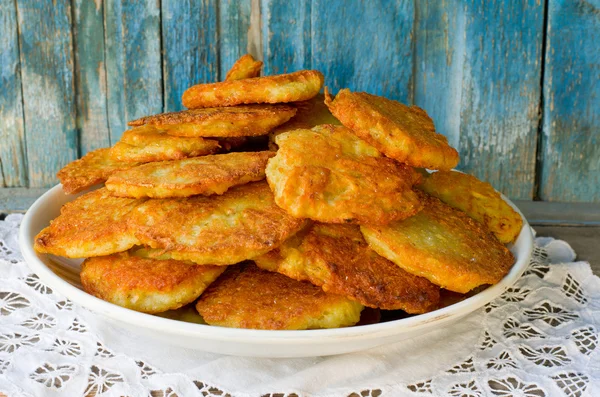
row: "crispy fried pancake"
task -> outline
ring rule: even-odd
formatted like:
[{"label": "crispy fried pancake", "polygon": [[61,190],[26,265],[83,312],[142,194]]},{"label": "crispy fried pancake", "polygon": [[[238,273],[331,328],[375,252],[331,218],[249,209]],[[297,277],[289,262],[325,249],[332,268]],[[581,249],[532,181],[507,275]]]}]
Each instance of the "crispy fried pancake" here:
[{"label": "crispy fried pancake", "polygon": [[320,94],[309,100],[295,103],[294,105],[297,109],[296,115],[287,122],[277,127],[269,133],[269,145],[276,151],[275,137],[281,133],[298,129],[309,129],[319,125],[326,124],[339,125],[341,124],[330,112],[324,101],[324,95]]},{"label": "crispy fried pancake", "polygon": [[126,219],[134,208],[144,202],[144,199],[119,198],[111,196],[109,191],[105,187],[86,194],[64,205],[61,209],[61,214],[36,236],[34,248],[38,253],[47,253],[72,258],[82,258],[107,255],[127,250],[140,242],[128,228]]},{"label": "crispy fried pancake", "polygon": [[465,293],[480,285],[497,283],[506,275],[513,264],[514,258],[511,252],[494,237],[487,229],[464,213],[443,203],[439,199],[422,194],[423,210],[413,217],[384,226],[361,226],[361,230],[370,247],[381,255],[387,258],[409,272],[426,278],[435,284],[455,292]]},{"label": "crispy fried pancake", "polygon": [[208,324],[227,327],[278,330],[292,330],[341,327],[354,325],[359,321],[362,305],[339,295],[329,294],[308,283],[296,281],[279,274],[262,270],[250,263],[231,267],[203,293],[195,306]]},{"label": "crispy fried pancake", "polygon": [[223,138],[217,139],[221,147],[220,151],[226,153],[231,151],[238,150],[245,146],[249,139],[248,137],[230,137],[228,138]]},{"label": "crispy fried pancake", "polygon": [[296,114],[297,110],[291,106],[278,104],[274,105],[266,105],[252,105],[229,107],[195,109],[147,116],[127,123],[131,126],[153,125],[159,127],[171,136],[192,137],[236,137],[265,135],[272,129],[286,122]]},{"label": "crispy fried pancake", "polygon": [[112,174],[118,171],[127,169],[138,165],[138,163],[126,162],[110,159],[110,148],[101,148],[88,153],[80,159],[74,161],[68,164],[59,171],[57,175],[63,186],[63,190],[68,194],[72,194],[77,193],[97,184],[103,183]]},{"label": "crispy fried pancake", "polygon": [[400,309],[410,313],[423,313],[435,308],[439,301],[439,288],[424,278],[412,275],[370,249],[363,237],[358,226],[314,223],[306,232],[302,231],[285,242],[277,249],[254,259],[255,263],[263,269],[278,272],[299,281],[308,281],[315,285],[322,287],[324,291],[349,297],[368,307],[390,310]]},{"label": "crispy fried pancake", "polygon": [[142,312],[151,313],[157,313],[179,308],[193,301],[224,271],[225,267],[201,265],[181,261],[148,259],[133,256],[126,252],[100,257],[86,259],[82,264],[80,276],[85,291],[101,299],[123,307]]},{"label": "crispy fried pancake", "polygon": [[486,226],[497,238],[501,243],[509,243],[514,241],[520,232],[523,223],[520,215],[502,199],[501,195],[488,183],[482,181],[471,175],[453,171],[440,171],[428,175],[418,187],[430,195],[438,198],[445,203],[464,212],[471,217]]},{"label": "crispy fried pancake", "polygon": [[115,195],[121,197],[150,197],[155,198],[186,197],[196,195],[203,195],[222,194],[230,188],[234,186],[264,179],[267,160],[275,154],[264,150],[263,152],[242,152],[204,156],[195,158],[145,164],[113,175],[106,181],[106,187]]},{"label": "crispy fried pancake", "polygon": [[188,260],[201,264],[230,265],[265,253],[275,248],[285,240],[302,228],[306,221],[289,216],[274,203],[272,193],[265,182],[256,182],[232,188],[220,196],[215,195],[210,197],[198,196],[183,198],[149,200],[136,208],[129,218],[131,228],[143,244],[162,250],[173,259]]},{"label": "crispy fried pancake", "polygon": [[448,170],[456,166],[459,160],[458,152],[448,144],[446,137],[436,132],[433,122],[424,110],[416,106],[407,106],[396,101],[362,92],[354,93],[346,89],[341,89],[333,101],[326,92],[326,103],[333,115],[340,120],[342,124],[354,131],[358,136],[372,145],[387,156],[415,167]]},{"label": "crispy fried pancake", "polygon": [[199,137],[178,137],[167,134],[166,130],[160,126],[148,125],[145,125],[125,131],[121,139],[111,150],[110,154],[112,159],[125,162],[132,161],[143,163],[171,160],[175,160],[212,154],[219,150],[220,146],[217,140],[204,139]]},{"label": "crispy fried pancake", "polygon": [[263,65],[263,62],[255,60],[250,54],[245,54],[237,60],[229,71],[227,72],[226,76],[225,81],[231,81],[252,78],[259,77],[261,69]]},{"label": "crispy fried pancake", "polygon": [[183,105],[189,108],[199,108],[229,106],[257,103],[284,103],[308,100],[318,94],[323,84],[324,80],[322,73],[315,70],[303,70],[293,73],[269,76],[207,84],[201,84],[190,87],[184,93],[182,97]]},{"label": "crispy fried pancake", "polygon": [[296,130],[281,134],[275,139],[279,149],[275,157],[269,160],[266,171],[267,179],[275,195],[275,201],[282,208],[295,217],[304,217],[327,223],[362,223],[385,224],[394,220],[403,219],[416,213],[421,208],[417,195],[411,189],[412,185],[418,181],[419,177],[410,167],[384,157],[374,148],[358,138],[343,126],[322,125],[309,130]]}]

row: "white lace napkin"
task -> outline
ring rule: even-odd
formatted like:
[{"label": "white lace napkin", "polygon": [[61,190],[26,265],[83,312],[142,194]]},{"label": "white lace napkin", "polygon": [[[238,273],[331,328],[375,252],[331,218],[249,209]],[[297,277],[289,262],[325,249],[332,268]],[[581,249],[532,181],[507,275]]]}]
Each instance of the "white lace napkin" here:
[{"label": "white lace napkin", "polygon": [[407,341],[354,354],[303,359],[261,359],[220,356],[170,346],[138,336],[79,307],[40,282],[23,261],[18,249],[17,236],[21,215],[9,215],[0,225],[0,392],[10,396],[211,396],[265,396],[269,397],[330,396],[521,396],[530,397],[553,396],[600,396],[600,280],[591,273],[589,264],[575,261],[575,253],[564,241],[538,237],[531,265],[523,277],[501,297],[457,324]]}]

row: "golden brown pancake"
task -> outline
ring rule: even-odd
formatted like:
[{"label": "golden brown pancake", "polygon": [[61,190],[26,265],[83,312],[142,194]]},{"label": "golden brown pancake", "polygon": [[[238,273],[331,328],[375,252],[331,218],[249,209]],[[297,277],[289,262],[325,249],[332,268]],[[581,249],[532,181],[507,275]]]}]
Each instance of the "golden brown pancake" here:
[{"label": "golden brown pancake", "polygon": [[482,181],[471,175],[453,171],[438,171],[427,176],[418,187],[430,195],[438,198],[445,203],[464,212],[471,217],[486,226],[497,238],[500,242],[505,243],[513,242],[519,234],[523,223],[521,216],[508,204],[503,200],[500,194],[488,183]]},{"label": "golden brown pancake", "polygon": [[233,188],[220,196],[215,195],[210,197],[198,196],[183,198],[149,200],[136,208],[129,218],[129,225],[143,244],[159,250],[173,259],[188,260],[201,264],[230,265],[265,253],[275,248],[303,227],[306,221],[289,216],[274,203],[273,196],[266,182],[255,182]]},{"label": "golden brown pancake", "polygon": [[92,151],[88,153],[80,159],[71,162],[61,169],[57,174],[58,179],[62,182],[64,193],[71,194],[80,192],[94,185],[102,183],[111,175],[118,171],[127,169],[138,165],[138,163],[126,162],[110,159],[110,148],[103,148]]},{"label": "golden brown pancake", "polygon": [[133,209],[144,202],[144,199],[137,199],[113,197],[105,187],[86,194],[64,205],[61,209],[61,214],[36,236],[34,247],[38,253],[47,253],[72,258],[82,258],[107,255],[127,250],[139,242],[127,225],[127,218]]},{"label": "golden brown pancake", "polygon": [[204,156],[195,158],[145,164],[113,175],[106,181],[106,187],[115,195],[121,197],[148,197],[155,198],[186,197],[196,195],[203,195],[222,194],[230,188],[234,186],[264,179],[267,160],[274,155],[271,151],[261,152],[242,152]]},{"label": "golden brown pancake", "polygon": [[370,249],[363,237],[358,226],[315,223],[305,231],[299,233],[286,241],[277,249],[253,259],[258,266],[269,271],[275,271],[299,281],[308,281],[320,287],[326,292],[342,295],[357,301],[368,307],[390,310],[403,310],[409,313],[423,313],[434,309],[439,302],[439,288],[424,278],[412,275]]},{"label": "golden brown pancake", "polygon": [[433,169],[449,170],[457,165],[459,160],[458,152],[448,144],[446,137],[436,132],[433,122],[424,110],[416,106],[407,106],[396,101],[362,92],[351,92],[347,89],[341,89],[334,99],[326,93],[326,103],[333,115],[360,137],[389,157],[412,166]]},{"label": "golden brown pancake", "polygon": [[324,80],[322,73],[315,70],[304,70],[293,73],[222,82],[216,83],[195,85],[187,89],[182,96],[183,105],[188,108],[198,108],[231,106],[256,103],[283,103],[305,101],[317,95],[322,87]]},{"label": "golden brown pancake", "polygon": [[224,274],[203,293],[195,306],[208,324],[226,327],[279,330],[294,330],[351,326],[359,322],[362,305],[339,295],[329,294],[311,284],[293,280],[280,274],[259,269],[253,263],[228,267]]},{"label": "golden brown pancake", "polygon": [[236,61],[232,67],[227,73],[226,76],[225,81],[230,81],[259,77],[261,69],[263,65],[263,62],[255,60],[250,54],[245,54]]},{"label": "golden brown pancake", "polygon": [[240,137],[265,135],[272,129],[286,122],[296,114],[297,110],[293,106],[278,104],[274,105],[263,104],[259,105],[253,105],[195,109],[154,115],[145,117],[129,122],[129,126],[151,125],[161,129],[171,136],[190,137]]},{"label": "golden brown pancake", "polygon": [[421,199],[425,208],[413,217],[384,226],[361,226],[362,233],[371,248],[410,273],[426,278],[435,284],[452,291],[465,293],[481,285],[497,283],[507,274],[514,262],[513,254],[482,225],[472,219],[466,214],[443,203],[439,199],[423,194]]},{"label": "golden brown pancake", "polygon": [[137,257],[126,252],[111,255],[86,259],[82,264],[80,276],[85,291],[101,299],[126,308],[147,313],[157,313],[177,309],[193,301],[224,271],[225,267],[202,265],[173,260],[163,260],[149,259]]},{"label": "golden brown pancake", "polygon": [[266,171],[267,179],[274,193],[276,203],[294,217],[304,217],[326,223],[363,223],[384,224],[414,215],[421,207],[417,195],[412,191],[412,187],[420,178],[410,167],[384,157],[374,148],[351,133],[347,128],[341,126],[324,125],[308,130],[296,130],[281,134],[275,139],[279,149],[275,157],[269,160]]}]

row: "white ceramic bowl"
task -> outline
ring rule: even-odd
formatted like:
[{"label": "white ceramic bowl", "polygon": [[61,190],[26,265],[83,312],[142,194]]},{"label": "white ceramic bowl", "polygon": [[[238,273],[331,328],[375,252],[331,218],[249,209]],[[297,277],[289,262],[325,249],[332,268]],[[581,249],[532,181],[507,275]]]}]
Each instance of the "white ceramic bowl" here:
[{"label": "white ceramic bowl", "polygon": [[[511,249],[517,260],[511,270],[500,282],[469,298],[433,312],[392,321],[376,324],[334,329],[293,331],[278,331],[235,329],[184,322],[136,312],[104,301],[86,293],[81,288],[78,278],[80,260],[71,260],[36,254],[33,248],[34,236],[59,214],[62,205],[75,199],[79,195],[66,195],[58,184],[37,200],[25,215],[20,230],[20,245],[24,258],[35,273],[47,284],[73,301],[103,316],[116,321],[136,332],[151,336],[167,343],[210,352],[231,355],[265,357],[303,357],[331,355],[358,351],[403,340],[442,327],[463,317],[494,299],[519,278],[527,267],[533,247],[533,239],[530,228],[524,217],[523,227],[517,240]],[[519,211],[509,200],[503,197],[514,208]]]}]

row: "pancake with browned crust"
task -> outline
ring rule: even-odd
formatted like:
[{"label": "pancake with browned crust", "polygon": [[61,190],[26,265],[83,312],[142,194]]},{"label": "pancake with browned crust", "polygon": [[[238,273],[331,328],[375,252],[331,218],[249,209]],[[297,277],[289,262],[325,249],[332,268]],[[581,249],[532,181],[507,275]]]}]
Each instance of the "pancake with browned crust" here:
[{"label": "pancake with browned crust", "polygon": [[273,196],[266,182],[255,182],[233,188],[222,195],[214,195],[209,197],[199,196],[184,198],[162,199],[149,200],[135,209],[129,218],[129,225],[143,244],[161,250],[173,259],[188,260],[201,264],[230,265],[265,253],[277,247],[285,240],[301,229],[306,221],[289,216],[274,203]]},{"label": "pancake with browned crust", "polygon": [[341,89],[333,100],[326,92],[326,103],[333,115],[360,137],[372,145],[387,156],[415,167],[448,170],[456,166],[459,161],[458,152],[448,144],[446,137],[436,132],[433,121],[424,110],[416,106],[407,106],[396,101],[362,92],[351,92],[347,89]]},{"label": "pancake with browned crust", "polygon": [[260,74],[261,69],[263,65],[263,62],[255,60],[251,54],[245,54],[236,61],[232,67],[227,73],[226,76],[225,81],[231,81],[244,79],[258,77]]},{"label": "pancake with browned crust", "polygon": [[314,70],[304,70],[293,73],[214,83],[196,85],[187,89],[182,96],[183,105],[188,108],[200,108],[230,106],[257,103],[283,103],[305,101],[317,95],[323,85],[324,77],[321,72]]},{"label": "pancake with browned crust", "polygon": [[278,330],[294,330],[324,328],[334,328],[355,325],[359,320],[363,305],[339,295],[330,294],[311,284],[294,280],[279,274],[259,269],[253,263],[244,265],[232,266],[203,293],[195,306],[208,324],[227,327]]},{"label": "pancake with browned crust", "polygon": [[275,157],[269,160],[266,171],[267,179],[274,193],[276,203],[282,208],[295,217],[304,217],[327,223],[349,223],[384,224],[414,215],[421,207],[417,195],[412,190],[412,186],[421,178],[410,167],[383,156],[374,148],[354,135],[351,131],[342,126],[322,125],[309,130],[298,130],[287,132],[277,136],[276,141],[279,148]]},{"label": "pancake with browned crust", "polygon": [[464,213],[445,204],[438,199],[421,193],[424,209],[413,217],[384,226],[361,226],[362,233],[371,248],[410,273],[426,278],[435,284],[452,291],[465,293],[481,285],[497,283],[507,274],[514,262],[513,254],[483,226]]},{"label": "pancake with browned crust", "polygon": [[501,243],[509,243],[514,241],[519,234],[523,223],[521,216],[513,209],[489,183],[481,181],[474,176],[454,171],[438,171],[427,176],[418,187],[430,195],[438,198],[445,203],[464,212],[471,217],[486,226],[497,238]]},{"label": "pancake with browned crust", "polygon": [[181,261],[148,259],[137,257],[126,252],[111,255],[86,259],[82,264],[80,276],[83,287],[85,291],[101,299],[126,308],[147,313],[157,313],[177,309],[193,301],[224,271],[225,267],[201,265]]},{"label": "pancake with browned crust", "polygon": [[92,186],[105,182],[109,176],[118,171],[127,169],[138,165],[138,163],[124,162],[112,159],[110,155],[110,148],[103,148],[92,151],[88,153],[80,159],[71,162],[61,169],[57,174],[58,179],[60,180],[64,191],[68,194],[72,194],[80,192]]},{"label": "pancake with browned crust", "polygon": [[203,195],[222,194],[230,188],[234,186],[264,179],[267,160],[275,154],[266,150],[262,152],[242,152],[204,156],[195,158],[145,164],[113,175],[106,181],[106,187],[115,195],[121,197],[148,197],[155,198],[186,197],[196,195]]},{"label": "pancake with browned crust", "polygon": [[358,226],[314,223],[308,230],[299,233],[285,242],[278,248],[264,255],[254,258],[255,264],[264,269],[278,272],[299,281],[308,281],[317,286],[321,286],[324,291],[349,297],[368,307],[390,310],[403,310],[409,313],[423,313],[434,309],[439,302],[439,288],[424,278],[412,275],[370,249],[363,237]]},{"label": "pancake with browned crust", "polygon": [[72,258],[82,258],[107,255],[127,250],[140,242],[128,228],[127,218],[133,209],[144,202],[144,199],[121,198],[112,196],[105,187],[86,194],[64,205],[61,209],[61,214],[36,236],[34,247],[38,253],[47,253]]},{"label": "pancake with browned crust", "polygon": [[124,162],[137,162],[142,163],[181,159],[206,155],[215,153],[221,148],[217,140],[204,139],[199,137],[178,137],[167,134],[165,129],[159,126],[148,125],[145,125],[125,131],[120,141],[113,146],[110,153],[112,159]]},{"label": "pancake with browned crust", "polygon": [[177,112],[166,113],[148,116],[129,122],[129,126],[154,125],[172,136],[189,137],[240,137],[265,135],[272,129],[286,122],[296,114],[297,110],[292,106],[279,104],[273,105],[260,104],[240,106],[194,109]]}]

